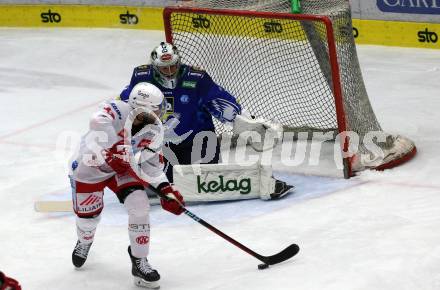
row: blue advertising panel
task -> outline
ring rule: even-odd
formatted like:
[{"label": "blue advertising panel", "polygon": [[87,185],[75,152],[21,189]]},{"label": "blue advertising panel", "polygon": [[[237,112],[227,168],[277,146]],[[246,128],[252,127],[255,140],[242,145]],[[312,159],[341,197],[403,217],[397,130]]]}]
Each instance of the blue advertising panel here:
[{"label": "blue advertising panel", "polygon": [[377,0],[377,7],[383,12],[407,13],[414,14],[436,14],[440,15],[440,0]]}]

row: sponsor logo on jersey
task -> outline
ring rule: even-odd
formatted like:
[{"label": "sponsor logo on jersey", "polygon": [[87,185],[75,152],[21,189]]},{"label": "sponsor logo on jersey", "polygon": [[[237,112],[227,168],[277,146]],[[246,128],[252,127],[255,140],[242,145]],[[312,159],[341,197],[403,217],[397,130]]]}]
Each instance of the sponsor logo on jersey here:
[{"label": "sponsor logo on jersey", "polygon": [[426,43],[437,43],[438,39],[438,34],[432,31],[429,31],[428,28],[425,28],[425,30],[421,31],[418,32],[418,41],[421,42]]},{"label": "sponsor logo on jersey", "polygon": [[283,30],[282,24],[278,22],[274,21],[269,21],[271,22],[266,22],[263,24],[264,30],[267,33],[281,33]]},{"label": "sponsor logo on jersey", "polygon": [[146,75],[150,75],[150,69],[149,65],[142,65],[137,67],[136,67],[134,71],[134,75],[137,76]]},{"label": "sponsor logo on jersey", "polygon": [[61,22],[62,18],[60,14],[56,12],[52,12],[49,8],[48,12],[42,13],[40,15],[43,23],[57,23]]},{"label": "sponsor logo on jersey", "polygon": [[381,11],[386,12],[411,13],[412,14],[440,14],[440,0],[377,0],[377,6]]},{"label": "sponsor logo on jersey", "polygon": [[196,88],[196,82],[192,81],[183,81],[182,83],[182,87],[185,88]]},{"label": "sponsor logo on jersey", "polygon": [[202,77],[203,75],[203,73],[191,72],[188,73],[189,76]]},{"label": "sponsor logo on jersey", "polygon": [[138,16],[135,14],[130,14],[128,10],[127,10],[125,14],[121,14],[119,15],[120,23],[123,24],[135,25],[138,24],[139,20]]},{"label": "sponsor logo on jersey", "polygon": [[201,15],[196,16],[198,17],[193,17],[192,20],[192,24],[194,28],[202,28],[207,29],[210,27],[211,23],[209,19]]},{"label": "sponsor logo on jersey", "polygon": [[74,160],[72,163],[71,167],[73,171],[78,167],[78,161]]},{"label": "sponsor logo on jersey", "polygon": [[137,244],[144,245],[148,243],[149,241],[149,237],[147,236],[140,236],[136,238],[136,242]]},{"label": "sponsor logo on jersey", "polygon": [[98,203],[103,200],[102,199],[100,196],[97,196],[93,194],[91,194],[84,200],[80,203],[80,206],[85,206],[97,203]]},{"label": "sponsor logo on jersey", "polygon": [[190,103],[189,102],[189,96],[187,95],[182,95],[180,98],[180,102],[184,104]]},{"label": "sponsor logo on jersey", "polygon": [[122,119],[122,115],[119,109],[116,105],[116,104],[112,102],[111,105],[112,107],[116,112],[117,113],[120,120]]},{"label": "sponsor logo on jersey", "polygon": [[149,75],[150,75],[150,72],[148,71],[141,71],[143,72],[139,72],[135,73],[136,76]]},{"label": "sponsor logo on jersey", "polygon": [[83,199],[83,194],[78,194],[77,192],[77,198],[79,199],[79,203],[77,208],[77,212],[84,214],[91,213],[101,210],[103,206],[103,201],[102,196],[96,194],[92,194]]},{"label": "sponsor logo on jersey", "polygon": [[224,180],[224,176],[220,175],[218,180],[212,180],[208,182],[202,182],[200,175],[197,175],[197,187],[198,193],[214,193],[218,192],[219,193],[231,191],[237,191],[242,194],[246,194],[250,193],[251,189],[251,182],[250,178]]}]

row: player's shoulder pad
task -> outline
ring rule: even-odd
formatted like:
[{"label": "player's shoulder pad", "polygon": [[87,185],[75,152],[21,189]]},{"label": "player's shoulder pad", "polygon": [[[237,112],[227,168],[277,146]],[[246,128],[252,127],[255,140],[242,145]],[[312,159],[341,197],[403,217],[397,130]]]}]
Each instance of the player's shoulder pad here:
[{"label": "player's shoulder pad", "polygon": [[106,102],[107,106],[111,107],[111,109],[115,112],[116,112],[118,119],[120,119],[120,120],[124,118],[124,116],[127,116],[130,111],[131,108],[129,104],[123,101],[119,100],[110,100]]},{"label": "player's shoulder pad", "polygon": [[196,79],[200,79],[204,77],[207,73],[206,72],[203,68],[196,66],[188,66],[186,74],[187,76],[188,77]]},{"label": "player's shoulder pad", "polygon": [[146,65],[141,65],[134,68],[133,75],[137,77],[140,76],[146,76],[151,75],[151,65],[150,65],[144,64]]}]

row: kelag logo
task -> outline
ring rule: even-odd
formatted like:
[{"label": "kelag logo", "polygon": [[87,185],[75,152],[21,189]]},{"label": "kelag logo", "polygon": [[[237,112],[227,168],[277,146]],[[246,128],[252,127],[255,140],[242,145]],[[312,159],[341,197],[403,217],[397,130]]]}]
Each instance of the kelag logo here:
[{"label": "kelag logo", "polygon": [[438,35],[434,32],[429,31],[428,28],[425,28],[425,30],[421,31],[418,32],[418,40],[419,42],[428,43],[437,43],[438,39]]},{"label": "kelag logo", "polygon": [[204,28],[206,29],[210,27],[210,20],[206,18],[201,15],[197,16],[199,17],[193,17],[192,19],[192,23],[194,28]]},{"label": "kelag logo", "polygon": [[377,6],[381,11],[386,12],[411,13],[416,14],[440,14],[440,0],[377,0]]},{"label": "kelag logo", "polygon": [[53,12],[49,9],[48,12],[42,13],[41,14],[41,18],[43,23],[57,23],[61,22],[61,16],[59,13]]},{"label": "kelag logo", "polygon": [[130,14],[128,10],[126,13],[127,14],[120,14],[119,16],[121,25],[122,24],[132,24],[136,25],[139,21],[139,18],[134,14]]},{"label": "kelag logo", "polygon": [[282,25],[278,22],[272,21],[270,22],[266,22],[263,24],[264,30],[267,33],[281,33],[283,30]]}]

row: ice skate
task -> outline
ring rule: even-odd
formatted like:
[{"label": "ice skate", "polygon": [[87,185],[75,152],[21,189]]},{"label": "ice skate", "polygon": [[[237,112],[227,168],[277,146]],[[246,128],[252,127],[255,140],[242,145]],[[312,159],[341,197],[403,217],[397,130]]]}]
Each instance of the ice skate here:
[{"label": "ice skate", "polygon": [[277,199],[281,198],[286,195],[294,191],[295,189],[296,188],[292,185],[289,185],[285,182],[278,180],[276,180],[274,193],[270,194],[272,200],[273,199]]},{"label": "ice skate", "polygon": [[134,282],[136,286],[142,287],[150,289],[159,289],[160,287],[159,282],[160,276],[158,272],[152,268],[148,262],[147,258],[139,258],[132,256],[131,252],[131,248],[129,245],[128,251],[132,264],[132,274],[134,278]]},{"label": "ice skate", "polygon": [[87,258],[89,251],[91,247],[92,243],[87,244],[79,242],[78,240],[72,254],[72,262],[74,266],[78,268],[82,266],[85,262]]}]

